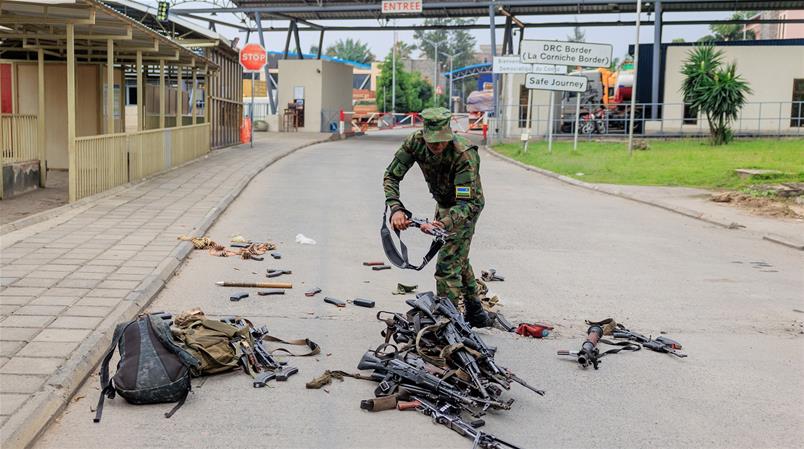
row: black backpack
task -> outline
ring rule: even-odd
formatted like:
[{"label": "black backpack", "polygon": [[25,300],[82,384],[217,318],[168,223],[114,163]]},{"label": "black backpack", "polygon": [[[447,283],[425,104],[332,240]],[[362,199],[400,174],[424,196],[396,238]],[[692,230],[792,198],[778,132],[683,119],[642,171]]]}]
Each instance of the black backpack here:
[{"label": "black backpack", "polygon": [[[113,399],[116,393],[132,404],[179,403],[164,416],[168,419],[183,404],[191,388],[189,367],[198,367],[199,363],[194,357],[175,343],[171,335],[169,317],[162,314],[140,315],[136,320],[118,324],[115,330],[111,346],[101,363],[100,376],[101,392],[96,411],[94,422],[100,422],[105,398]],[[110,380],[109,373],[109,363],[117,347],[121,356],[114,375]]]}]

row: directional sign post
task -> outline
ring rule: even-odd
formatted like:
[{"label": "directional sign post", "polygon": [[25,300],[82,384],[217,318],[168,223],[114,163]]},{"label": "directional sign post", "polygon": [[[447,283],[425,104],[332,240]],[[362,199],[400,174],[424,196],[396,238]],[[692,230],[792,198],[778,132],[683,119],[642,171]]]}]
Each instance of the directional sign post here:
[{"label": "directional sign post", "polygon": [[493,73],[505,74],[526,73],[563,74],[566,74],[568,71],[566,66],[558,65],[538,64],[522,63],[519,55],[511,56],[495,56],[493,59],[493,65],[492,69]]},{"label": "directional sign post", "polygon": [[584,92],[587,88],[588,79],[584,76],[557,75],[547,74],[530,73],[526,75],[525,88],[530,89],[557,91]]},{"label": "directional sign post", "polygon": [[[588,80],[585,76],[578,76],[547,74],[530,73],[526,75],[525,84],[525,88],[532,90],[562,91],[577,92],[579,101],[581,91],[585,92],[587,88]],[[548,114],[548,151],[552,153],[553,121],[554,99],[555,95],[551,93]],[[524,151],[527,151],[527,140],[529,137],[525,137]],[[529,136],[530,126],[530,122],[527,123],[527,135]],[[577,134],[577,116],[575,133]],[[529,99],[533,95],[529,93]]]},{"label": "directional sign post", "polygon": [[521,59],[522,63],[548,64],[588,67],[609,67],[612,59],[612,45],[604,44],[532,40],[523,40],[521,44]]},{"label": "directional sign post", "polygon": [[[255,43],[248,43],[239,51],[239,60],[241,65],[246,73],[251,73],[251,102],[249,115],[250,125],[250,145],[253,149],[253,119],[254,95],[255,73],[261,71],[267,62],[267,55],[266,51],[262,45]],[[267,78],[266,83],[271,82]]]},{"label": "directional sign post", "polygon": [[[524,64],[549,64],[584,67],[609,67],[612,59],[612,46],[608,44],[535,40],[523,40],[520,45],[520,62]],[[547,74],[529,73],[526,77],[525,88],[553,91],[577,92],[574,138],[574,149],[577,149],[577,138],[579,125],[580,93],[587,90],[588,79],[584,76],[571,76],[555,74]],[[552,143],[554,95],[550,95],[550,103],[548,133],[548,150],[552,153]]]}]

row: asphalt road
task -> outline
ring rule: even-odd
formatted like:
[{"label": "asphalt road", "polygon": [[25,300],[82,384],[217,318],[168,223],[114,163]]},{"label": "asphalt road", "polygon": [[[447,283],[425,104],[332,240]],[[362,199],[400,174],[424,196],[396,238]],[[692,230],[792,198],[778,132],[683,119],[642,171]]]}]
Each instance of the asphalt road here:
[{"label": "asphalt road", "polygon": [[[543,398],[515,385],[510,392],[517,399],[511,411],[490,414],[484,430],[526,448],[793,448],[804,442],[804,343],[802,327],[804,304],[804,260],[799,252],[644,205],[577,188],[522,170],[483,153],[482,176],[487,204],[479,223],[471,254],[475,271],[494,266],[507,280],[492,285],[512,321],[548,321],[557,324],[556,334],[545,340],[525,339],[495,331],[484,331],[490,343],[499,347],[497,361],[548,392]],[[185,406],[170,420],[161,417],[168,405],[132,406],[119,399],[107,401],[102,424],[93,424],[91,409],[98,397],[97,377],[91,377],[71,404],[35,445],[39,448],[248,447],[305,448],[470,448],[471,443],[415,412],[368,413],[359,409],[359,400],[372,397],[373,383],[348,379],[321,390],[305,390],[304,383],[327,368],[353,371],[362,353],[380,343],[381,324],[373,318],[377,309],[404,311],[403,297],[390,295],[397,282],[418,283],[422,290],[433,289],[432,266],[419,273],[394,269],[375,273],[360,263],[383,258],[378,232],[383,201],[380,176],[404,134],[396,131],[310,147],[280,161],[257,177],[211,230],[210,237],[222,241],[234,234],[279,242],[283,260],[259,262],[215,257],[196,251],[150,308],[175,312],[199,306],[209,315],[243,315],[284,338],[310,337],[324,348],[320,357],[290,360],[301,372],[287,382],[256,391],[247,377],[238,372],[197,380]],[[605,357],[598,372],[556,357],[556,349],[578,349],[585,326],[582,320],[612,317],[647,335],[663,331],[684,344],[689,357],[684,360],[646,351]],[[283,296],[252,296],[236,304],[227,299],[231,289],[214,286],[216,280],[259,280],[267,267],[291,269],[294,288]],[[434,206],[415,167],[401,187],[407,206],[420,214],[429,214]],[[315,285],[336,298],[368,297],[377,300],[378,309],[337,308],[302,293]],[[404,235],[416,258],[426,250],[428,239],[413,230]],[[293,243],[298,232],[318,241],[313,247]]]}]

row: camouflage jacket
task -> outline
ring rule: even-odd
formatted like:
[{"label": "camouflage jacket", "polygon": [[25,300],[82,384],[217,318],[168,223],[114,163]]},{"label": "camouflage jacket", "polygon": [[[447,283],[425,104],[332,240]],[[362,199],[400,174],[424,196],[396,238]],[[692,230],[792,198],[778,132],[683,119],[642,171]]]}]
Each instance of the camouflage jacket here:
[{"label": "camouflage jacket", "polygon": [[384,176],[384,190],[387,204],[393,212],[404,208],[400,198],[399,184],[414,163],[418,163],[433,197],[440,208],[449,209],[442,220],[447,230],[460,226],[466,221],[476,219],[484,205],[484,200],[479,172],[480,161],[476,146],[463,137],[456,135],[441,155],[436,156],[426,147],[421,130],[409,136],[396,153],[393,160],[386,170]]}]

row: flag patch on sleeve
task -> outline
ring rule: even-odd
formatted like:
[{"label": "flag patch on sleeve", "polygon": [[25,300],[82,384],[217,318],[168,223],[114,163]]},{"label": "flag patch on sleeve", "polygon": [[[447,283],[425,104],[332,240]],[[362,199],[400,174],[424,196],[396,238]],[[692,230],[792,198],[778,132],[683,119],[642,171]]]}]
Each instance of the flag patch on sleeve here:
[{"label": "flag patch on sleeve", "polygon": [[457,199],[471,199],[471,187],[467,186],[456,186],[455,195]]}]

